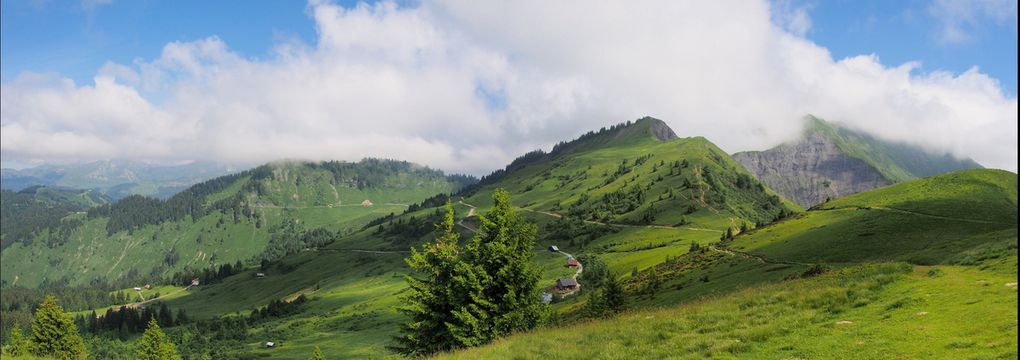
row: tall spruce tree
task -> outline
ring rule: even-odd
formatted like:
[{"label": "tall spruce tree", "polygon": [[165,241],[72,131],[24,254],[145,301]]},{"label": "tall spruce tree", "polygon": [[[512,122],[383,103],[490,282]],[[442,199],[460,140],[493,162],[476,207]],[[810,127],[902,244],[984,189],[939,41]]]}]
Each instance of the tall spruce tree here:
[{"label": "tall spruce tree", "polygon": [[160,328],[156,318],[151,318],[148,323],[148,326],[142,336],[138,341],[136,348],[135,360],[180,360],[181,358],[177,351],[176,346]]},{"label": "tall spruce tree", "polygon": [[491,280],[485,284],[482,299],[478,299],[473,305],[483,310],[488,319],[478,319],[480,323],[473,327],[473,335],[481,344],[515,332],[530,330],[538,326],[547,314],[547,308],[541,302],[538,284],[541,277],[540,270],[531,262],[537,229],[534,224],[529,223],[513,209],[508,192],[502,189],[497,189],[492,196],[494,204],[491,210],[480,216],[481,226],[466,249],[465,254],[466,261],[471,264],[477,264]]},{"label": "tall spruce tree", "polygon": [[37,309],[32,325],[32,335],[30,347],[30,352],[35,355],[60,359],[85,359],[87,355],[84,344],[77,327],[71,315],[67,313],[58,305],[55,297],[47,296]]},{"label": "tall spruce tree", "polygon": [[400,309],[409,319],[401,327],[401,335],[396,338],[397,344],[394,348],[398,352],[412,356],[420,356],[477,344],[473,339],[462,335],[463,329],[475,327],[473,319],[486,317],[473,303],[475,299],[481,299],[482,290],[488,279],[479,267],[463,261],[461,251],[458,245],[459,235],[455,232],[452,204],[447,201],[442,222],[436,225],[439,234],[434,243],[423,244],[420,252],[412,248],[412,255],[404,261],[419,275],[406,277],[410,290],[403,300],[404,304]]}]

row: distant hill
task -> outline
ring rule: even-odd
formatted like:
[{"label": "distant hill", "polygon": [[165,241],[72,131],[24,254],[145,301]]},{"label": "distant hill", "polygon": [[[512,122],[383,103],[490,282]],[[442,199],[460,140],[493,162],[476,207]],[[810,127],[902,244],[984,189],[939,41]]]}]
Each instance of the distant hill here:
[{"label": "distant hill", "polygon": [[965,169],[980,168],[979,164],[969,159],[958,159],[949,154],[929,152],[917,146],[881,140],[873,136],[830,123],[813,116],[807,116],[801,139],[768,150],[735,153],[732,157],[779,193],[805,207],[811,207],[824,201],[912,179]]},{"label": "distant hill", "polygon": [[109,203],[110,199],[106,196],[90,190],[71,190],[34,186],[16,192],[4,189],[0,191],[0,244],[0,248],[4,248],[17,241],[30,241],[38,231],[45,229],[57,229],[67,226],[62,221],[64,217],[73,212],[82,212],[92,207]]},{"label": "distant hill", "polygon": [[[275,258],[326,242],[358,229],[377,217],[406,210],[408,206],[438,193],[452,192],[474,181],[471,177],[445,175],[440,171],[402,161],[366,159],[356,163],[340,162],[305,163],[297,162],[278,162],[199,183],[165,200],[132,195],[115,202],[89,208],[74,207],[42,225],[9,240],[14,243],[3,250],[3,282],[9,285],[75,284],[122,279],[164,277],[180,271],[193,271],[216,265]],[[29,219],[12,212],[8,220],[15,224]],[[5,219],[8,194],[16,194],[19,199],[26,195],[4,191]]]},{"label": "distant hill", "polygon": [[6,168],[0,170],[0,188],[16,191],[33,186],[40,186],[80,189],[91,189],[102,193],[113,199],[118,199],[131,195],[141,195],[162,198],[167,198],[188,187],[199,182],[242,170],[244,167],[206,162],[195,162],[177,165],[162,165],[131,161],[108,160],[81,164],[57,165],[46,165],[18,170]]}]

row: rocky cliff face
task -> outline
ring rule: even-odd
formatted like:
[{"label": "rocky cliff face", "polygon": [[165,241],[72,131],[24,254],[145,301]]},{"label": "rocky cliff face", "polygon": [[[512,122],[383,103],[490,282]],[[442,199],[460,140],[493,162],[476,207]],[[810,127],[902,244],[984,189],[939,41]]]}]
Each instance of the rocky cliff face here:
[{"label": "rocky cliff face", "polygon": [[801,141],[791,144],[784,144],[769,150],[737,153],[732,156],[761,181],[780,194],[806,208],[823,202],[828,198],[836,198],[893,184],[866,161],[845,154],[825,135],[817,132],[806,135]]}]

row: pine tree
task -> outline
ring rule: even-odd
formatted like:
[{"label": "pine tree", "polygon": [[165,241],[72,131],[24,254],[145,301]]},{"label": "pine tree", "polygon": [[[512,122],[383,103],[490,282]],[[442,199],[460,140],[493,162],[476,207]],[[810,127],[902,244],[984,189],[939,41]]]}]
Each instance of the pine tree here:
[{"label": "pine tree", "polygon": [[23,335],[20,327],[16,326],[10,331],[8,342],[7,355],[14,356],[23,356],[28,355],[30,343]]},{"label": "pine tree", "polygon": [[423,244],[421,252],[413,248],[411,257],[404,261],[422,277],[406,276],[411,291],[403,298],[404,305],[399,310],[408,316],[408,322],[401,326],[401,336],[397,337],[395,350],[406,355],[417,356],[427,355],[459,347],[477,345],[473,338],[465,335],[463,329],[473,328],[477,318],[487,318],[478,307],[472,305],[472,299],[480,299],[483,285],[488,279],[478,266],[465,263],[458,245],[459,236],[454,230],[453,205],[447,200],[443,221],[436,225],[439,235],[435,242]]},{"label": "pine tree", "polygon": [[326,360],[326,358],[321,351],[321,349],[317,346],[316,346],[312,354],[309,358],[308,360]]},{"label": "pine tree", "polygon": [[623,287],[622,285],[614,274],[608,274],[602,289],[603,293],[602,300],[605,308],[609,311],[617,313],[623,310],[626,306],[626,301]]},{"label": "pine tree", "polygon": [[176,346],[160,328],[155,317],[148,321],[148,326],[143,334],[136,347],[136,355],[135,359],[140,360],[180,360],[181,358],[178,353]]},{"label": "pine tree", "polygon": [[471,304],[487,311],[491,318],[478,324],[475,336],[483,343],[516,332],[529,330],[538,326],[547,314],[547,309],[541,302],[538,284],[541,274],[531,261],[537,229],[534,224],[529,223],[513,209],[508,192],[498,188],[493,194],[493,208],[484,215],[479,216],[482,225],[466,249],[466,261],[471,264],[479,264],[487,275],[493,279],[484,288],[484,300]]},{"label": "pine tree", "polygon": [[56,298],[52,296],[47,296],[37,310],[32,325],[32,337],[29,351],[34,355],[62,359],[85,359],[87,355],[83,341],[70,314],[66,313],[57,303]]}]

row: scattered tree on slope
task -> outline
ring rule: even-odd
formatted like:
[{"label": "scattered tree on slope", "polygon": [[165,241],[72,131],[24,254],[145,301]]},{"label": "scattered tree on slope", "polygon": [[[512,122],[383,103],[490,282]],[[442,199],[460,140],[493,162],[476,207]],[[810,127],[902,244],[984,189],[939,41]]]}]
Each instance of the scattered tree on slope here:
[{"label": "scattered tree on slope", "polygon": [[136,350],[136,359],[141,360],[180,360],[181,358],[177,351],[176,346],[160,328],[155,319],[149,321],[148,326],[138,343]]},{"label": "scattered tree on slope", "polygon": [[30,346],[30,351],[33,355],[63,359],[85,359],[87,356],[84,343],[78,332],[78,328],[74,322],[70,314],[66,313],[57,303],[55,297],[47,296],[37,310],[32,325],[33,334]]}]

